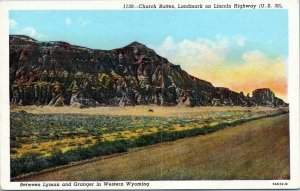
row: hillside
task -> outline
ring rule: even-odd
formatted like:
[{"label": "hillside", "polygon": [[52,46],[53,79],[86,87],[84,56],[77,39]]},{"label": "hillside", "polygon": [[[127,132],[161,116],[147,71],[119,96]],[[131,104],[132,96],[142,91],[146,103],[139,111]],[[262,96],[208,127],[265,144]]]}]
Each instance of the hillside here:
[{"label": "hillside", "polygon": [[138,105],[155,104],[165,106],[183,105],[187,106],[226,105],[253,106],[257,105],[266,106],[288,106],[284,101],[276,97],[274,93],[268,88],[259,89],[253,91],[253,97],[245,96],[242,92],[238,93],[230,90],[224,87],[215,87],[209,82],[197,78],[190,75],[178,66],[171,63],[166,59],[156,54],[155,51],[138,42],[134,42],[124,47],[111,50],[96,50],[73,45],[62,41],[48,42],[42,42],[23,35],[10,35],[10,94],[11,104],[26,105],[45,105],[58,106],[69,105],[77,107],[114,106]]}]

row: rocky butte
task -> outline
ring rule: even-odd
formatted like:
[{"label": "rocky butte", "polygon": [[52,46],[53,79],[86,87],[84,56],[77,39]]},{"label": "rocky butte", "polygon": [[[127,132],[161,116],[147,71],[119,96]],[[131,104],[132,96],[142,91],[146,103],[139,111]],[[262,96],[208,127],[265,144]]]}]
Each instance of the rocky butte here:
[{"label": "rocky butte", "polygon": [[270,89],[258,89],[253,91],[253,97],[245,96],[242,92],[238,93],[223,87],[214,87],[211,83],[192,76],[180,68],[180,66],[172,64],[166,59],[156,54],[155,51],[138,42],[134,42],[124,47],[111,50],[98,50],[72,45],[68,43],[60,41],[52,42],[41,42],[24,35],[10,35],[9,40],[10,64],[10,98],[11,104],[26,105],[42,105],[61,106],[68,105],[81,108],[85,107],[106,106],[129,106],[151,104],[166,106],[184,105],[185,106],[209,106],[213,105],[220,106],[288,106],[284,101],[276,97]]}]

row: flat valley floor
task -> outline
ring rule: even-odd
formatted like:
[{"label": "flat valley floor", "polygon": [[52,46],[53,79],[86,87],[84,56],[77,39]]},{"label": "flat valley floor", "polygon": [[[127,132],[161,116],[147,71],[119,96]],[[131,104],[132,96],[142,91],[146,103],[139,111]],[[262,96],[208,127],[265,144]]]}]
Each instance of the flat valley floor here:
[{"label": "flat valley floor", "polygon": [[[205,135],[201,135],[194,137],[181,139],[174,141],[161,143],[146,147],[132,149],[128,152],[107,157],[101,157],[90,162],[69,166],[18,178],[14,181],[69,181],[123,180],[236,180],[252,180],[289,179],[289,114],[284,114],[273,117],[269,117],[251,121],[232,127],[227,128]],[[173,108],[164,108],[162,113],[172,112],[181,114],[186,109],[180,110]],[[155,107],[153,114],[144,109],[140,109],[149,115],[159,115]],[[114,114],[120,113],[124,113],[124,109],[115,108]],[[188,114],[192,114],[193,108],[191,108]],[[235,107],[234,109],[248,109]],[[30,112],[30,108],[25,109]],[[64,108],[59,111],[64,112]],[[71,111],[66,109],[66,113]],[[94,110],[89,110],[92,114]],[[75,112],[78,110],[74,110],[70,112]],[[221,109],[216,107],[216,110]]]}]

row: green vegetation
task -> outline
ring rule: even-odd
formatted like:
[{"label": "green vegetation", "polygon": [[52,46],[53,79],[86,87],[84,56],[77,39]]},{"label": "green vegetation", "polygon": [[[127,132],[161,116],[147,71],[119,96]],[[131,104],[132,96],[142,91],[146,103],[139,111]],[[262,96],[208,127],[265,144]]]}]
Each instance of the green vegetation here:
[{"label": "green vegetation", "polygon": [[[240,119],[235,119],[250,113],[228,112],[223,116],[219,112],[215,114],[216,118],[209,117],[205,119],[201,118],[179,118],[173,117],[169,118],[138,116],[96,116],[73,114],[46,114],[36,115],[27,113],[22,112],[11,113],[11,147],[13,150],[11,160],[11,176],[14,177],[22,174],[67,164],[76,161],[128,151],[131,148],[145,146],[168,141],[199,135],[204,135],[227,127],[241,124],[252,120],[279,115],[286,112],[280,111],[262,115],[257,114],[253,117]],[[48,152],[45,152],[45,148],[31,152],[26,152],[18,156],[18,150],[26,149],[26,147],[19,148],[21,144],[30,145],[30,150],[38,149],[38,145],[43,143],[48,143],[44,145],[49,145]],[[105,133],[109,135],[116,134],[115,138],[108,141],[106,140],[102,141],[101,136]],[[130,130],[139,135],[127,138],[121,133]],[[215,125],[206,125],[218,119],[218,117],[224,119]],[[73,141],[66,142],[66,146],[62,142],[69,139]],[[154,126],[158,129],[156,132],[151,130]],[[172,126],[178,126],[182,129],[177,130]],[[150,130],[146,134],[143,130]],[[191,123],[193,127],[187,128]],[[229,118],[233,122],[227,122]],[[70,147],[68,150],[62,147]],[[77,139],[83,139],[79,142]],[[55,143],[53,146],[49,143]]]},{"label": "green vegetation", "polygon": [[111,83],[110,76],[108,74],[104,73],[99,73],[98,76],[98,80],[101,85],[105,87],[106,87]]},{"label": "green vegetation", "polygon": [[148,147],[134,149],[125,153],[77,163],[61,168],[54,169],[41,173],[36,173],[21,177],[13,178],[12,181],[77,181],[88,180],[92,181],[101,180],[200,180],[262,180],[289,179],[289,114],[273,117],[261,119],[249,122],[202,136],[196,136],[175,141],[170,142],[166,142]]},{"label": "green vegetation", "polygon": [[110,154],[124,152],[133,147],[132,143],[130,141],[122,140],[118,140],[111,142],[104,142],[98,143],[90,147],[78,147],[75,149],[69,150],[64,153],[60,151],[55,151],[49,156],[42,156],[37,153],[28,153],[19,158],[11,158],[11,176],[13,177],[22,174],[26,173],[39,171],[43,169],[64,165],[73,162],[91,158],[93,157],[109,155]]}]

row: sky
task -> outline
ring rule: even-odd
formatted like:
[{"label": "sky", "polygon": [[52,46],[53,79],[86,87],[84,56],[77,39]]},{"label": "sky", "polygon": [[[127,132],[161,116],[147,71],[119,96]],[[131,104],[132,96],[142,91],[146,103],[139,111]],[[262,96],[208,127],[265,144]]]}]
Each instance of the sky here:
[{"label": "sky", "polygon": [[122,47],[134,41],[142,43],[151,48],[174,64],[178,64],[191,75],[210,82],[216,87],[226,87],[238,92],[251,93],[254,89],[267,87],[273,90],[277,96],[287,101],[288,31],[288,10],[281,9],[279,10],[177,10],[162,11],[156,10],[92,10],[81,11],[77,10],[46,11],[14,10],[9,12],[10,24],[10,34],[23,34],[42,41],[64,41],[77,45],[98,49],[110,49]]}]

